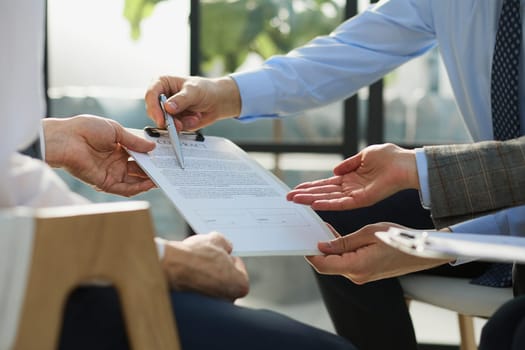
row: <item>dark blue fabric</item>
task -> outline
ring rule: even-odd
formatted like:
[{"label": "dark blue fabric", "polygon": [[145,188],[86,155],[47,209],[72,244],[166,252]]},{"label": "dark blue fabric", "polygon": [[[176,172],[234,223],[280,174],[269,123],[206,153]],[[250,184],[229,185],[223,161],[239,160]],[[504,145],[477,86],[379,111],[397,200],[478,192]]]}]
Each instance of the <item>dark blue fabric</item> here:
[{"label": "dark blue fabric", "polygon": [[[491,76],[491,99],[494,140],[507,140],[520,136],[520,115],[519,92],[519,69],[522,35],[522,30],[519,0],[504,0],[498,24],[498,29],[495,42]],[[512,264],[497,263],[492,266],[482,275],[472,281],[470,283],[493,287],[512,287]]]},{"label": "dark blue fabric", "polygon": [[498,24],[498,29],[496,37],[491,76],[491,100],[494,137],[497,140],[505,140],[515,138],[520,136],[520,117],[519,92],[519,69],[522,38],[522,28],[520,12],[520,0],[506,0],[503,4]]},{"label": "dark blue fabric", "polygon": [[[328,349],[355,350],[355,348],[342,338],[291,319],[271,311],[250,309],[234,305],[230,302],[216,299],[193,293],[172,292],[171,297],[183,350],[220,349],[238,350],[297,349]],[[71,296],[65,309],[63,330],[60,339],[60,349],[89,350],[98,349],[124,350],[129,348],[117,294],[113,288],[105,287],[85,287],[77,290]]]},{"label": "dark blue fabric", "polygon": [[507,288],[512,286],[512,264],[508,263],[493,263],[487,270],[486,272],[479,276],[471,280],[470,283],[475,284],[492,287],[501,288]]},{"label": "dark blue fabric", "polygon": [[525,349],[525,296],[521,296],[507,302],[495,312],[495,313],[488,321],[483,328],[481,333],[479,350],[521,350]]}]

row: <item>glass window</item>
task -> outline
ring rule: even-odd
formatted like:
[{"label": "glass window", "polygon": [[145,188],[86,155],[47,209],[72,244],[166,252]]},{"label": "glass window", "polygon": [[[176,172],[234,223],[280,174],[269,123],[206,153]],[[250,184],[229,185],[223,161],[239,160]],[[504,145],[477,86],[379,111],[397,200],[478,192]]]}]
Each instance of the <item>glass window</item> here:
[{"label": "glass window", "polygon": [[[345,1],[279,0],[239,0],[235,1],[201,1],[201,56],[202,60],[201,71],[205,76],[218,76],[235,71],[240,71],[258,66],[267,58],[276,54],[284,54],[296,47],[302,45],[316,36],[329,33],[342,19]],[[226,136],[237,142],[262,143],[298,143],[307,142],[320,144],[327,143],[340,143],[342,139],[342,103],[336,103],[325,107],[305,112],[298,116],[285,118],[281,121],[271,120],[262,120],[254,123],[244,124],[234,121],[222,122],[206,128],[206,133]]]},{"label": "glass window", "polygon": [[[148,2],[129,0],[89,0],[48,0],[48,26],[49,106],[50,116],[59,117],[87,113],[103,116],[117,120],[126,127],[142,128],[151,122],[146,116],[143,99],[145,90],[154,78],[164,74],[188,75],[189,71],[189,2],[176,0],[159,2],[155,7],[148,8]],[[148,200],[151,204],[157,231],[160,235],[167,236],[184,233],[187,228],[173,206],[159,190],[154,190],[134,198]],[[95,201],[123,200],[123,198],[97,192],[65,173],[59,172],[74,190]],[[153,11],[140,22],[136,14],[148,14],[149,10]],[[133,28],[130,23],[136,24]]]}]

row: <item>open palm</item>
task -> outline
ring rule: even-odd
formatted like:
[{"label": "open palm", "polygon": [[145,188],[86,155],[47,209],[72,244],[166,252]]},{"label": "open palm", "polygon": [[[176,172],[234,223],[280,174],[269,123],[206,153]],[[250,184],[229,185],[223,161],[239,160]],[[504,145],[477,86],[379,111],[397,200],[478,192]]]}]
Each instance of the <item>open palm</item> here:
[{"label": "open palm", "polygon": [[334,170],[335,176],[328,178],[300,184],[287,194],[287,199],[296,203],[309,205],[316,210],[346,210],[369,206],[403,189],[418,187],[415,160],[413,152],[391,144],[369,146],[360,152],[337,165]]}]

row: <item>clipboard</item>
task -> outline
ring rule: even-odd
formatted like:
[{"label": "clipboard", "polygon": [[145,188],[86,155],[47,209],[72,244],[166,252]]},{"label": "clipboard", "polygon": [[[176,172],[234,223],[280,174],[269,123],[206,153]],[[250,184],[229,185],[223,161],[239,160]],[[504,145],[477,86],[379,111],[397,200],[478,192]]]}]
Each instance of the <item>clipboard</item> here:
[{"label": "clipboard", "polygon": [[394,228],[390,228],[388,231],[376,232],[376,236],[383,242],[408,254],[426,258],[443,259],[451,259],[481,260],[495,262],[510,262],[525,263],[525,237],[510,236],[502,235],[490,235],[470,233],[452,233],[432,231],[425,231]]},{"label": "clipboard", "polygon": [[156,148],[147,154],[127,150],[130,154],[173,204],[196,234],[205,234],[217,230],[233,243],[233,255],[242,256],[299,255],[321,255],[316,245],[320,241],[325,241],[335,238],[323,220],[309,207],[285,200],[290,188],[230,140],[222,137],[182,132],[179,136],[186,167],[181,167],[175,156],[169,136],[165,130],[149,127],[144,130],[128,129],[132,133],[150,140],[156,143]]}]

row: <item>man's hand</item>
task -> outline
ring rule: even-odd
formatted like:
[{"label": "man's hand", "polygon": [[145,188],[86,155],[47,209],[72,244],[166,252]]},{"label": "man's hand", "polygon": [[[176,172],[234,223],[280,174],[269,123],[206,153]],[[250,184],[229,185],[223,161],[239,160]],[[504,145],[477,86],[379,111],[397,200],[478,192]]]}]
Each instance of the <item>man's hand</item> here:
[{"label": "man's hand", "polygon": [[366,226],[359,230],[346,236],[337,238],[328,242],[320,242],[318,246],[319,250],[326,255],[322,256],[311,256],[307,257],[308,262],[320,273],[324,274],[343,275],[357,284],[362,284],[381,279],[398,276],[413,272],[428,269],[449,262],[449,260],[439,259],[427,259],[406,254],[384,243],[374,235],[379,231],[386,231],[391,227],[402,227],[392,223],[379,223]]},{"label": "man's hand", "polygon": [[310,205],[315,210],[346,210],[369,206],[401,190],[411,188],[419,188],[419,183],[414,151],[404,149],[393,144],[372,145],[353,156],[345,160],[334,168],[334,177],[300,184],[287,194],[287,199],[296,203]]},{"label": "man's hand", "polygon": [[212,79],[193,77],[186,78],[165,76],[160,78],[149,87],[145,96],[147,115],[159,126],[164,126],[165,122],[158,100],[160,94],[164,94],[169,98],[165,104],[166,110],[174,119],[177,130],[196,130],[213,123],[218,120],[238,116],[241,110],[240,93],[236,84],[230,77]]},{"label": "man's hand", "polygon": [[249,290],[248,274],[242,260],[238,257],[231,256],[232,246],[220,233],[211,233],[204,235],[197,235],[191,236],[180,242],[171,241],[166,244],[165,252],[162,265],[171,287],[176,290],[193,291],[233,301],[238,298],[245,296]]},{"label": "man's hand", "polygon": [[87,115],[83,115],[70,118],[47,118],[42,121],[44,130],[45,146],[45,161],[52,166],[64,168],[73,175],[83,181],[94,186],[98,190],[125,196],[132,196],[155,187],[154,184],[135,162],[130,160],[125,148],[139,152],[149,152],[155,147],[154,143],[132,134],[127,131],[118,123],[109,119]]}]

